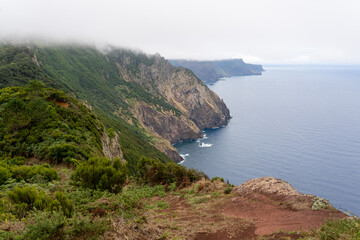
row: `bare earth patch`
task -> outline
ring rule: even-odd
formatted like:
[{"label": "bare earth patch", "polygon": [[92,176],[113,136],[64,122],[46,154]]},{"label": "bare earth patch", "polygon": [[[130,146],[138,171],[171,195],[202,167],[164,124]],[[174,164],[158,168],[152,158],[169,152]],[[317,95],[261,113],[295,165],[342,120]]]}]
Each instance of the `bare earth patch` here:
[{"label": "bare earth patch", "polygon": [[288,231],[311,232],[311,229],[318,228],[326,219],[335,218],[344,218],[345,214],[331,207],[324,210],[314,211],[311,208],[313,196],[299,193],[289,184],[278,179],[268,178],[263,178],[239,186],[233,189],[232,194],[224,194],[224,189],[228,186],[218,181],[201,181],[191,187],[162,198],[156,197],[144,203],[144,211],[137,220],[127,223],[123,222],[117,234],[118,238],[112,235],[112,239],[196,239],[202,240],[249,239],[286,239],[298,239],[302,235],[297,233],[288,234]]}]

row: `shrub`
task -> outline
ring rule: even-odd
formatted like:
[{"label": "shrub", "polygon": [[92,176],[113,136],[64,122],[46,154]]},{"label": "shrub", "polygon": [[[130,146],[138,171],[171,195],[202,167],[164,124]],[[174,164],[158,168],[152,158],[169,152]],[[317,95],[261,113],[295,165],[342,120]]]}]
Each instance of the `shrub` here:
[{"label": "shrub", "polygon": [[27,205],[27,209],[29,210],[33,208],[36,198],[38,194],[37,190],[28,186],[22,187],[16,186],[14,189],[8,192],[8,196],[11,202],[15,204],[21,204],[23,203]]},{"label": "shrub", "polygon": [[10,166],[15,165],[23,165],[25,161],[25,157],[19,156],[15,156],[17,157],[0,157],[0,161],[2,161],[2,163]]},{"label": "shrub", "polygon": [[17,238],[24,239],[40,239],[38,240],[47,239],[64,239],[65,237],[64,227],[66,218],[62,213],[54,212],[53,213],[47,212],[39,212],[32,214],[35,219],[35,224],[27,224],[27,229],[21,237],[20,236]]},{"label": "shrub", "polygon": [[55,195],[55,199],[53,199],[49,196],[45,195],[45,191],[39,191],[35,188],[27,186],[21,187],[17,186],[12,190],[8,191],[8,196],[10,200],[14,207],[14,212],[16,216],[20,218],[25,217],[27,212],[34,209],[41,210],[62,211],[65,216],[71,217],[73,210],[73,205],[71,201],[67,198],[65,194],[61,192],[57,192]]},{"label": "shrub", "polygon": [[8,127],[10,131],[14,131],[26,126],[30,123],[31,119],[25,112],[26,106],[25,102],[21,99],[17,98],[13,98],[8,102],[4,105],[4,109],[2,112],[2,117],[3,121]]},{"label": "shrub", "polygon": [[70,144],[66,143],[60,143],[62,144],[58,144],[50,146],[47,150],[46,158],[58,163],[62,162],[65,158],[74,158],[76,154],[77,150],[78,149],[74,146]]},{"label": "shrub", "polygon": [[107,131],[107,134],[110,139],[114,138],[115,137],[115,133],[113,129],[111,128],[110,127]]},{"label": "shrub", "polygon": [[48,205],[48,209],[52,211],[60,211],[67,217],[71,217],[73,213],[73,204],[71,200],[67,198],[67,196],[62,192],[56,192],[55,195],[55,199],[51,200]]},{"label": "shrub", "polygon": [[170,182],[174,180],[170,174],[168,172],[165,164],[157,160],[152,159],[142,156],[144,157],[141,157],[137,165],[138,175],[143,182],[145,183],[149,183],[152,185],[161,184],[165,184]]},{"label": "shrub", "polygon": [[217,177],[213,177],[211,180],[211,182],[215,181],[216,180],[221,180],[219,181],[224,182],[224,179],[216,176]]},{"label": "shrub", "polygon": [[19,166],[12,168],[13,178],[16,178],[17,181],[23,180],[27,182],[28,182],[38,176],[42,176],[40,177],[47,182],[49,182],[53,180],[59,180],[60,178],[57,171],[55,169],[51,168],[50,168],[48,164],[42,164],[44,165],[34,166]]},{"label": "shrub", "polygon": [[5,167],[1,166],[0,167],[0,185],[4,184],[11,176],[12,175],[9,169]]},{"label": "shrub", "polygon": [[70,223],[72,227],[69,231],[69,235],[71,235],[71,239],[80,239],[79,236],[83,236],[82,240],[83,239],[98,239],[97,237],[102,234],[107,230],[107,225],[105,220],[101,220],[97,218],[96,218],[92,220],[90,217],[86,216],[82,216],[81,214],[76,214],[71,220],[70,218]]},{"label": "shrub", "polygon": [[318,197],[314,197],[312,200],[313,202],[312,206],[312,210],[315,210],[313,211],[324,209],[330,206],[330,203],[326,200],[323,198]]},{"label": "shrub", "polygon": [[227,187],[224,191],[225,194],[230,194],[233,188],[231,187]]},{"label": "shrub", "polygon": [[193,169],[187,169],[187,175],[191,182],[195,182],[203,178],[208,179],[209,179],[207,175],[204,172]]},{"label": "shrub", "polygon": [[190,184],[203,178],[209,179],[204,173],[193,169],[188,169],[185,167],[172,162],[166,164],[161,162],[161,161],[148,158],[142,156],[137,165],[138,175],[139,179],[144,183],[148,183],[152,185],[163,184],[170,184],[176,182],[178,187],[184,187]]},{"label": "shrub", "polygon": [[6,181],[10,179],[14,179],[17,181],[22,181],[31,182],[40,179],[46,182],[49,182],[53,180],[59,180],[60,178],[56,170],[52,168],[47,164],[32,166],[20,166],[17,164],[22,164],[23,161],[22,158],[17,159],[15,158],[8,158],[4,159],[1,159],[0,164],[0,185],[3,185]]},{"label": "shrub", "polygon": [[356,218],[346,218],[342,219],[333,219],[324,223],[319,230],[315,231],[314,232],[315,237],[319,239],[327,239],[331,240],[342,239],[360,239],[360,219]]},{"label": "shrub", "polygon": [[186,182],[190,182],[190,180],[188,176],[188,172],[185,166],[182,166],[177,164],[173,162],[171,162],[167,164],[167,169],[169,174],[170,182],[176,182],[177,184],[177,186],[179,186]]},{"label": "shrub", "polygon": [[106,190],[116,193],[121,191],[122,187],[126,180],[127,174],[127,169],[126,164],[123,164],[120,159],[114,159],[113,163],[109,159],[105,158],[94,157],[89,159],[88,161],[81,164],[77,167],[73,175],[73,179],[75,184],[80,185],[84,187],[95,189]]}]

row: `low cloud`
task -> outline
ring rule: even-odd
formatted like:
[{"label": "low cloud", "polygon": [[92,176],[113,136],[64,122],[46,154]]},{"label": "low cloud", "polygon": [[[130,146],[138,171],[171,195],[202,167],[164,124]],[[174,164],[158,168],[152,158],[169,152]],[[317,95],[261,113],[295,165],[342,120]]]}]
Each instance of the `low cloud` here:
[{"label": "low cloud", "polygon": [[243,1],[229,0],[192,1],[188,0],[177,1],[156,0],[152,1],[138,0],[109,0],[99,1],[91,0],[63,1],[47,0],[1,0],[0,5],[0,38],[39,38],[54,41],[78,41],[95,45],[103,45],[107,44],[138,49],[151,53],[158,52],[168,58],[217,59],[241,57],[250,62],[265,63],[309,63],[360,64],[360,35],[356,29],[360,29],[360,17],[358,13],[360,2],[353,0],[342,1],[336,0],[273,0],[247,0]]}]

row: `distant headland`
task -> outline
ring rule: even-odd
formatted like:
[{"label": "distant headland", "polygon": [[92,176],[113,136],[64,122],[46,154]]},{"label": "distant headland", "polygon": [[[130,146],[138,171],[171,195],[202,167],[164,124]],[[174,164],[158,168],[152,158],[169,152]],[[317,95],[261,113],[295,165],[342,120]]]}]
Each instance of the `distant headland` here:
[{"label": "distant headland", "polygon": [[216,82],[219,78],[226,77],[234,76],[257,75],[261,75],[264,70],[262,65],[258,65],[245,63],[242,59],[233,59],[210,61],[206,61],[184,60],[177,60],[173,59],[168,61],[176,67],[182,67],[187,68],[194,72],[195,75],[206,84],[210,84]]}]

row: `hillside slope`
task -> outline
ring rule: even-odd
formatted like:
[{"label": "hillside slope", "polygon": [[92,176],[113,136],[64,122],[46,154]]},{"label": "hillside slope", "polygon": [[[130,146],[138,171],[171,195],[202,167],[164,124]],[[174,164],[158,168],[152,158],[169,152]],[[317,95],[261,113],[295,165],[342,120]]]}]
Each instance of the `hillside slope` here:
[{"label": "hillside slope", "polygon": [[103,140],[105,137],[104,127],[100,120],[83,105],[79,103],[74,99],[68,97],[63,92],[50,88],[46,88],[41,81],[31,81],[24,87],[13,87],[0,89],[0,156],[10,156],[8,157],[23,156],[29,158],[34,157],[57,163],[73,163],[73,161],[84,161],[93,156],[104,156],[103,149]]},{"label": "hillside slope", "polygon": [[[53,86],[73,95],[96,112],[100,117],[106,126],[114,128],[120,132],[120,142],[126,159],[135,160],[149,151],[148,143],[155,147],[168,157],[179,162],[181,158],[171,144],[182,139],[196,139],[202,135],[201,129],[225,125],[230,117],[229,111],[223,101],[214,93],[210,90],[190,71],[173,67],[168,61],[158,55],[151,56],[122,49],[111,48],[101,51],[94,48],[82,46],[39,46],[35,45],[23,46],[17,46],[3,45],[0,50],[0,87],[23,85],[30,79],[40,79],[49,86]],[[165,158],[151,150],[153,157],[165,160]]]},{"label": "hillside slope", "polygon": [[227,59],[229,60],[207,61],[203,61],[181,60],[169,60],[173,65],[177,67],[183,67],[189,69],[194,72],[194,74],[198,77],[205,83],[212,83],[216,82],[219,78],[226,77],[234,76],[255,75],[261,75],[261,72],[264,70],[261,65],[257,65],[245,63],[242,59]]}]

